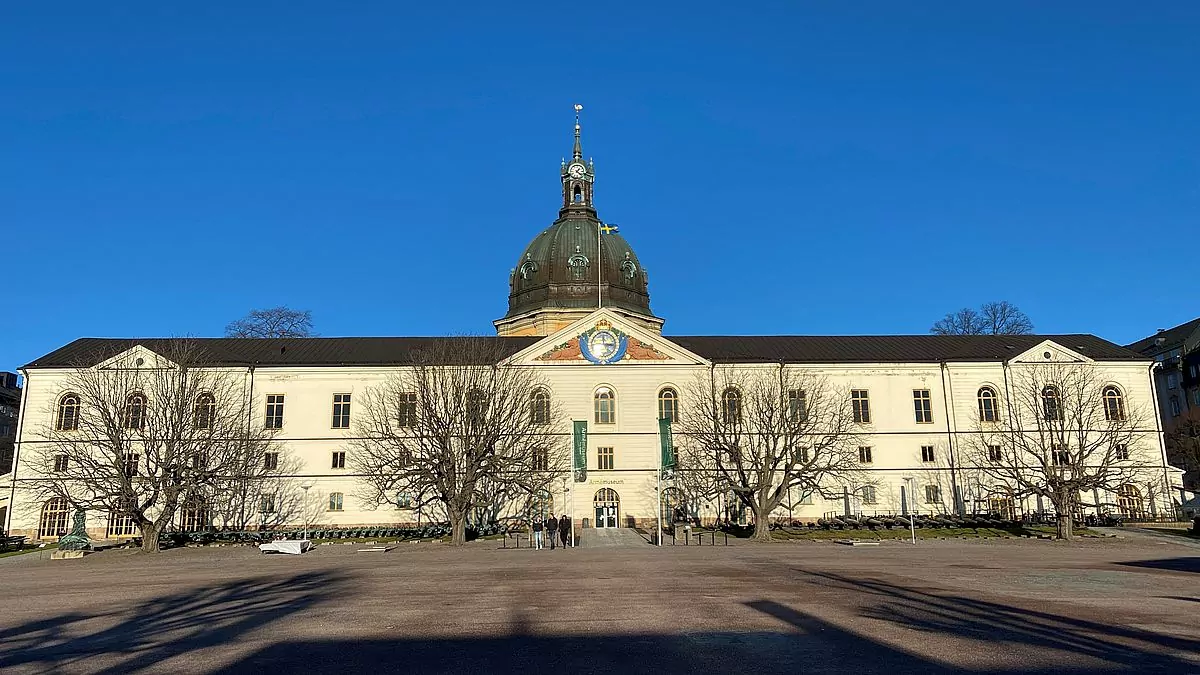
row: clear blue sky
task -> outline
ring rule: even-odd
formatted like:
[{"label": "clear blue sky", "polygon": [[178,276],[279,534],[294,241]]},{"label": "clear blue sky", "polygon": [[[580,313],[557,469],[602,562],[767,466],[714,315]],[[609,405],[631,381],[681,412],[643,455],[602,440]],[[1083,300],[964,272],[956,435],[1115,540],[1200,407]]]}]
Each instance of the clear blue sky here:
[{"label": "clear blue sky", "polygon": [[1195,273],[1200,192],[1200,2],[912,3],[469,3],[289,3],[8,3],[0,12],[0,230],[6,277],[0,368],[12,369],[79,336],[214,335],[251,308],[283,304],[311,310],[323,336],[486,333],[506,309],[507,277],[526,243],[557,216],[559,159],[570,151],[573,102],[584,103],[584,153],[595,157],[600,217],[618,223],[649,271],[653,306],[671,334],[920,334],[947,311],[993,299],[1013,300],[1032,317],[1039,332],[1091,332],[1122,343],[1200,315]]}]

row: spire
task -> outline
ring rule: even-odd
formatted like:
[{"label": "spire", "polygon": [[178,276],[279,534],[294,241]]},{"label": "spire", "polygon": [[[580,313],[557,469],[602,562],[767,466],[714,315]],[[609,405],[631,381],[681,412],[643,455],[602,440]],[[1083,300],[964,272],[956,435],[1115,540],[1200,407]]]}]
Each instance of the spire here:
[{"label": "spire", "polygon": [[582,153],[580,135],[581,135],[580,114],[583,108],[581,104],[574,104],[575,116],[574,139],[573,157],[574,159],[581,160],[583,156]]}]

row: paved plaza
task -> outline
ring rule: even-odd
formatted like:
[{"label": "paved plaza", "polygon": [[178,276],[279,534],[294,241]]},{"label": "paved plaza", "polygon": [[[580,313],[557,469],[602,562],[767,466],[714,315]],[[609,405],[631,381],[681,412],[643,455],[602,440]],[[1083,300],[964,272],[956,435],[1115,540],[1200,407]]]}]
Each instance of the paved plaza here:
[{"label": "paved plaza", "polygon": [[243,547],[173,550],[154,557],[130,551],[107,551],[74,561],[39,560],[33,555],[0,560],[0,673],[406,672],[419,673],[674,673],[697,672],[798,673],[986,673],[1200,672],[1200,549],[1189,542],[1130,535],[1118,540],[1085,540],[1075,544],[1031,540],[890,542],[866,548],[820,543],[655,548],[642,546],[544,551],[500,549],[495,542],[474,542],[461,551],[439,544],[402,544],[387,553],[356,553],[357,546],[325,546],[303,556],[265,556]]}]

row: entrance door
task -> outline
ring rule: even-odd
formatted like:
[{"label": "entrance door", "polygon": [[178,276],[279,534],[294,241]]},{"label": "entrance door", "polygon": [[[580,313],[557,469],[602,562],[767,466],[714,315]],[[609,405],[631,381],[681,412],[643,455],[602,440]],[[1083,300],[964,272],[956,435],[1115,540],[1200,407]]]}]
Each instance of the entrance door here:
[{"label": "entrance door", "polygon": [[597,492],[594,498],[595,528],[613,528],[618,527],[619,519],[619,495],[613,490],[609,488],[603,488]]}]

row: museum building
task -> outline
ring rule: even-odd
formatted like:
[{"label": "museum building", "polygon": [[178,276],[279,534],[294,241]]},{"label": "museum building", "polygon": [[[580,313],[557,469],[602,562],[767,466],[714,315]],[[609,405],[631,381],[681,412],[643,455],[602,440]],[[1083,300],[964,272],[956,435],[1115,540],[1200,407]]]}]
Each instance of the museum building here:
[{"label": "museum building", "polygon": [[[581,483],[569,474],[553,484],[545,506],[588,527],[615,527],[653,522],[672,481],[661,472],[660,419],[674,420],[691,383],[718,368],[780,368],[816,374],[853,393],[860,436],[859,458],[868,478],[835,494],[795,493],[776,515],[807,521],[832,513],[1002,511],[1011,514],[1044,511],[1050,506],[1034,499],[1010,501],[954,460],[966,435],[975,432],[981,414],[1007,406],[1013,369],[1048,363],[1091,364],[1123,407],[1152,406],[1156,399],[1150,359],[1093,335],[701,336],[663,335],[664,320],[651,310],[647,271],[622,234],[599,218],[594,205],[594,163],[584,160],[577,118],[572,155],[561,167],[561,206],[556,221],[535,236],[517,258],[509,280],[508,312],[495,322],[495,343],[508,363],[535,369],[564,415],[562,435],[571,435],[573,421],[586,421],[586,472]],[[371,337],[363,338],[200,339],[212,367],[240,371],[255,424],[275,425],[278,440],[298,461],[294,471],[279,477],[281,487],[301,495],[313,525],[339,526],[411,523],[440,517],[416,512],[401,499],[389,504],[361,504],[348,440],[360,395],[410,364],[413,352],[443,338]],[[170,339],[113,339],[81,338],[22,367],[25,380],[13,471],[0,479],[0,510],[6,530],[53,540],[68,527],[69,506],[58,499],[40,503],[27,488],[38,477],[22,458],[46,441],[39,431],[60,425],[71,395],[63,383],[84,357],[96,363],[160,355]],[[1148,480],[1100,498],[1129,514],[1169,513],[1180,472],[1168,466],[1155,415],[1130,448],[1131,459],[1153,469]],[[135,535],[129,522],[101,513],[88,513],[88,533],[99,539]],[[701,519],[746,517],[730,500],[718,495],[692,506]],[[192,530],[205,525],[203,512],[181,510],[179,527]],[[259,504],[264,511],[278,509],[274,497]]]}]

